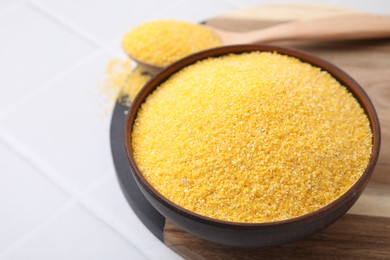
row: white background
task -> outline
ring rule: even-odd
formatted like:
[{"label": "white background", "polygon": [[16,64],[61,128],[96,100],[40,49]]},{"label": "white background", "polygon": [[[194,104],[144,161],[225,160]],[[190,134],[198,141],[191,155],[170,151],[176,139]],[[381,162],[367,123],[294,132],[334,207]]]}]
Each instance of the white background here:
[{"label": "white background", "polygon": [[[109,145],[109,126],[113,103],[106,100],[100,95],[96,85],[104,78],[104,69],[107,61],[114,57],[124,57],[120,48],[120,40],[124,33],[144,21],[166,18],[183,19],[196,22],[220,13],[240,8],[269,3],[290,3],[294,1],[218,0],[173,0],[169,1],[142,0],[0,0],[0,259],[174,259],[179,257],[155,238],[141,223],[128,206],[116,181]],[[319,3],[349,7],[370,12],[390,14],[390,1],[370,0],[301,1],[297,3]]]}]

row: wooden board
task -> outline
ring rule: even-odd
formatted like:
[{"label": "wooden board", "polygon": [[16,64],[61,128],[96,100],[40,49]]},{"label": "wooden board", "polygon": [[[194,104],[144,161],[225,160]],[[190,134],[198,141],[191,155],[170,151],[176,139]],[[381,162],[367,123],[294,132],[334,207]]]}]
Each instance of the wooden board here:
[{"label": "wooden board", "polygon": [[368,216],[348,214],[323,231],[312,236],[304,240],[281,246],[256,249],[231,248],[197,238],[181,230],[168,221],[165,226],[165,244],[187,259],[296,259],[306,259],[310,258],[323,259],[389,259],[390,243],[390,218]]},{"label": "wooden board", "polygon": [[[373,176],[363,194],[347,215],[322,232],[303,240],[285,246],[254,250],[231,248],[202,240],[182,231],[169,222],[165,223],[164,234],[164,242],[172,249],[187,259],[228,259],[283,258],[311,258],[330,259],[339,258],[390,259],[390,39],[385,40],[370,40],[354,42],[313,43],[303,42],[279,42],[274,44],[302,50],[327,60],[344,70],[360,83],[372,100],[378,113],[381,125],[382,135],[382,144],[380,157]],[[275,5],[241,10],[207,20],[207,24],[219,28],[228,29],[234,31],[242,31],[261,28],[292,20],[334,15],[349,12],[354,12],[331,7],[294,5]]]}]

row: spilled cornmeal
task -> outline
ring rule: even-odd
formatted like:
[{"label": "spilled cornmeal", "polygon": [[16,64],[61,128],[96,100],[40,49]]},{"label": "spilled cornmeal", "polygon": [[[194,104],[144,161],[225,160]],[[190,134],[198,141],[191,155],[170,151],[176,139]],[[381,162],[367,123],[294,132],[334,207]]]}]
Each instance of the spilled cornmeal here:
[{"label": "spilled cornmeal", "polygon": [[135,67],[128,57],[127,59],[113,59],[109,61],[106,67],[106,76],[104,81],[100,84],[100,88],[104,94],[110,98],[123,104],[129,106],[131,102],[135,97],[139,91],[146,83],[151,77],[151,75],[147,74],[145,70],[139,67]]}]

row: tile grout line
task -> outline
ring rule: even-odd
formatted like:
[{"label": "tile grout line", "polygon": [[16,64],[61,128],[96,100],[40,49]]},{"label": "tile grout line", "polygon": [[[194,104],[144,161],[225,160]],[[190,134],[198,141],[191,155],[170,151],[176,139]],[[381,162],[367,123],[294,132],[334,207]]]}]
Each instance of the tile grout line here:
[{"label": "tile grout line", "polygon": [[80,198],[96,186],[98,181],[103,178],[107,178],[113,170],[110,169],[106,171],[94,181],[89,185],[85,187],[83,191],[79,191],[68,181],[61,176],[61,174],[48,164],[31,153],[32,152],[16,139],[0,128],[0,142],[7,147],[10,151],[14,153],[25,162],[35,169],[37,172],[39,174],[50,182],[58,188],[67,195],[73,198]]},{"label": "tile grout line", "polygon": [[72,72],[77,68],[86,63],[99,54],[103,52],[103,51],[111,56],[124,56],[118,53],[120,52],[113,50],[115,49],[108,48],[104,45],[100,44],[98,40],[93,40],[88,37],[79,30],[79,31],[72,26],[66,25],[66,22],[62,22],[55,18],[55,14],[50,14],[50,11],[44,9],[44,7],[38,5],[30,0],[22,1],[20,0],[7,6],[4,10],[0,11],[0,15],[8,11],[26,4],[47,17],[51,20],[81,37],[86,40],[90,43],[97,48],[97,51],[84,58],[80,60],[76,63],[65,69],[48,82],[43,84],[34,91],[21,98],[13,104],[4,109],[0,111],[0,119],[22,104],[32,96],[36,95],[37,92],[41,91],[56,82],[60,79]]},{"label": "tile grout line", "polygon": [[114,170],[108,170],[104,175],[99,178],[80,194],[78,202],[93,216],[98,219],[129,243],[133,247],[142,255],[149,260],[149,257],[144,254],[137,244],[133,243],[133,239],[127,236],[123,230],[119,227],[110,221],[108,216],[104,216],[106,215],[100,211],[98,206],[95,205],[85,196],[94,190],[106,181],[112,176],[115,176]]},{"label": "tile grout line", "polygon": [[90,185],[82,192],[80,192],[76,195],[73,196],[59,208],[41,223],[37,225],[14,242],[5,250],[2,252],[0,252],[0,259],[6,256],[16,249],[21,245],[26,242],[30,239],[41,230],[43,229],[59,217],[73,206],[78,204],[86,210],[93,217],[97,219],[116,233],[123,239],[128,243],[141,255],[147,259],[151,259],[141,251],[138,245],[134,244],[124,233],[125,232],[120,231],[104,217],[103,218],[98,209],[92,205],[89,205],[84,196],[89,193],[104,182],[111,176],[112,171],[110,170],[101,176]]},{"label": "tile grout line", "polygon": [[99,178],[85,189],[79,196],[78,199],[79,204],[85,209],[94,217],[100,220],[104,224],[130,244],[133,247],[143,256],[148,259],[150,258],[144,254],[137,244],[134,244],[132,239],[125,235],[125,232],[121,228],[117,226],[109,220],[109,217],[106,217],[99,209],[99,208],[92,203],[85,196],[94,190],[102,184],[109,179],[109,177],[113,176],[113,170],[108,170],[104,175]]},{"label": "tile grout line", "polygon": [[0,141],[10,150],[14,153],[25,162],[35,169],[41,175],[67,195],[70,196],[76,196],[77,192],[70,184],[69,182],[62,178],[60,174],[56,173],[54,174],[50,172],[57,172],[47,165],[45,167],[42,162],[33,155],[30,151],[14,138],[5,132],[4,130],[0,129]]},{"label": "tile grout line", "polygon": [[51,223],[69,209],[74,205],[78,203],[81,205],[83,199],[85,195],[98,186],[104,181],[111,175],[111,171],[109,170],[101,176],[90,185],[82,192],[75,192],[75,194],[70,194],[70,198],[60,207],[51,214],[45,220],[28,231],[22,236],[20,237],[7,248],[7,249],[0,253],[0,258],[4,257],[15,249],[22,244],[27,241],[31,238],[37,233]]},{"label": "tile grout line", "polygon": [[103,222],[109,227],[119,234],[122,237],[127,240],[144,256],[149,259],[150,259],[150,255],[148,254],[146,255],[137,242],[132,242],[137,239],[135,238],[127,235],[125,230],[119,225],[116,225],[111,219],[111,217],[106,214],[101,210],[100,209],[99,205],[95,203],[91,200],[87,198],[84,198],[81,202],[84,207],[92,214]]},{"label": "tile grout line", "polygon": [[26,0],[28,5],[34,9],[54,22],[60,25],[68,30],[73,33],[82,38],[91,44],[104,50],[114,56],[118,55],[118,51],[113,48],[112,49],[106,45],[89,33],[85,31],[65,18],[61,17],[61,15],[52,10],[48,7],[41,3],[37,3],[36,1]]},{"label": "tile grout line", "polygon": [[16,155],[22,160],[36,170],[36,172],[62,191],[68,196],[73,198],[77,198],[82,197],[85,192],[95,187],[95,183],[102,178],[108,176],[111,171],[110,169],[105,172],[89,185],[85,187],[83,191],[79,191],[68,181],[62,177],[60,173],[48,164],[43,160],[33,154],[31,151],[15,138],[10,135],[4,130],[0,128],[0,142],[7,148]]},{"label": "tile grout line", "polygon": [[[28,150],[19,143],[0,131],[0,137],[3,137],[3,142],[11,149],[36,169],[57,186],[58,186],[66,193],[72,197],[39,226],[37,226],[19,239],[4,252],[0,254],[0,258],[11,252],[21,244],[28,240],[54,220],[60,216],[73,205],[78,203],[82,206],[95,217],[99,219],[105,224],[127,241],[142,255],[149,259],[139,248],[139,246],[132,243],[132,238],[126,235],[125,231],[114,223],[103,213],[95,206],[86,199],[84,197],[86,193],[95,188],[108,178],[109,174],[105,174],[92,183],[84,192],[80,193],[75,190],[69,183],[64,185],[63,186],[64,181],[60,180],[56,177],[53,178],[53,174],[48,174],[48,172],[52,172],[52,169],[48,170],[47,165],[43,166],[36,157],[31,160],[31,156],[28,155]],[[116,55],[118,52],[108,48],[88,33],[84,33],[83,31],[67,21],[53,13],[47,8],[38,3],[27,1],[29,5],[55,22],[59,23],[66,28],[96,46],[108,53]],[[41,87],[36,91],[34,93],[41,91],[54,82],[66,75],[85,62],[82,61],[68,69],[60,75],[56,77],[48,83]],[[93,57],[97,56],[95,52],[94,54],[84,59],[88,61]],[[20,104],[30,97],[30,95],[17,103]],[[12,6],[16,6],[22,4],[19,1],[18,3]],[[17,106],[17,104],[11,108],[6,110],[8,111]]]},{"label": "tile grout line", "polygon": [[49,224],[60,216],[75,204],[76,202],[77,201],[72,198],[71,199],[64,203],[61,207],[56,210],[47,218],[41,223],[37,225],[33,228],[28,231],[23,235],[20,237],[9,246],[4,251],[0,252],[0,259],[4,258],[5,257],[11,253],[21,245],[22,245],[30,239],[37,233]]},{"label": "tile grout line", "polygon": [[[51,173],[56,171],[30,153],[23,145],[0,129],[0,142],[4,143],[7,147],[40,173],[47,179],[61,190],[67,194],[71,199],[67,202],[51,216],[51,217],[19,239],[4,252],[0,256],[3,256],[31,237],[68,208],[78,202],[97,218],[111,228],[114,232],[118,234],[134,247],[142,255],[147,258],[138,247],[133,244],[131,239],[125,235],[123,231],[116,229],[115,225],[111,224],[107,218],[101,217],[99,213],[96,209],[83,199],[83,195],[75,190],[67,181],[60,177],[62,175]],[[60,24],[78,35],[100,49],[81,61],[67,69],[29,95],[21,99],[10,107],[0,112],[0,119],[21,104],[57,81],[92,59],[104,51],[105,52],[112,55],[116,55],[117,53],[104,45],[99,43],[97,40],[74,27],[64,20],[57,17],[44,7],[41,5],[28,1],[26,3],[55,22]],[[11,6],[16,7],[23,5],[22,1]],[[88,186],[88,190],[94,186],[96,186],[98,181]],[[106,179],[108,174],[104,174],[101,179]]]},{"label": "tile grout line", "polygon": [[63,70],[54,77],[47,82],[36,88],[35,90],[28,94],[20,98],[15,102],[11,105],[1,111],[0,112],[0,119],[6,116],[10,113],[28,100],[37,95],[54,84],[61,80],[65,77],[69,75],[95,58],[104,53],[109,54],[105,50],[99,49],[96,50],[89,55],[78,61],[69,67]]},{"label": "tile grout line", "polygon": [[150,259],[149,255],[146,255],[141,249],[137,243],[134,243],[132,238],[126,235],[126,232],[122,230],[122,228],[117,225],[110,220],[110,217],[107,216],[102,212],[95,206],[86,199],[84,197],[84,199],[80,201],[80,205],[81,205],[92,215],[96,218],[100,220],[103,224],[110,228],[110,229],[116,233],[131,245],[139,254],[143,256],[147,259]]},{"label": "tile grout line", "polygon": [[125,232],[119,227],[111,222],[107,217],[103,217],[98,208],[89,203],[85,197],[85,195],[105,181],[111,176],[112,171],[109,170],[92,183],[82,192],[76,191],[67,181],[62,179],[58,173],[58,177],[46,172],[54,172],[54,169],[47,170],[47,166],[42,166],[40,162],[36,162],[37,159],[27,155],[28,152],[26,148],[22,147],[16,140],[9,136],[3,131],[0,130],[0,141],[9,149],[21,157],[26,162],[33,167],[47,179],[57,187],[58,187],[71,198],[67,202],[42,223],[26,233],[9,246],[6,250],[0,253],[0,258],[7,254],[32,237],[54,219],[73,205],[78,203],[86,209],[93,215],[106,225],[110,227],[110,229],[120,236],[132,246],[142,255],[148,258],[141,250],[138,245],[134,244],[131,238],[125,235]]},{"label": "tile grout line", "polygon": [[[47,172],[55,172],[50,167],[42,165],[43,161],[41,161],[34,156],[29,155],[29,151],[20,143],[3,132],[0,131],[0,140],[10,149],[45,177],[56,186],[70,196],[70,199],[66,202],[42,223],[38,225],[21,237],[7,249],[0,254],[0,257],[3,257],[11,252],[20,245],[27,241],[37,233],[60,216],[70,208],[77,203],[84,207],[89,213],[105,224],[127,241],[145,258],[150,258],[141,251],[138,245],[133,244],[131,237],[127,236],[125,231],[114,223],[94,205],[84,198],[85,194],[94,189],[104,181],[108,179],[109,174],[105,174],[92,183],[84,192],[79,193],[68,183],[64,185],[64,180],[58,179],[59,175],[55,177]],[[27,1],[26,3],[55,22],[59,23],[66,28],[96,46],[108,53],[116,55],[118,51],[112,51],[112,49],[107,47],[92,36],[84,32],[72,24],[53,13],[50,10],[38,3]],[[88,61],[93,57],[97,56],[98,51],[80,62],[61,73],[49,82],[45,84],[32,94],[39,92],[46,88],[75,69]],[[16,104],[9,109],[6,109],[6,113],[21,104],[25,102],[31,95],[26,96],[28,97],[22,99]],[[9,9],[19,6],[24,2],[16,2]]]},{"label": "tile grout line", "polygon": [[[152,254],[144,253],[141,246],[136,242],[133,242],[137,239],[136,237],[128,236],[126,231],[120,225],[116,225],[111,219],[112,218],[101,210],[98,204],[94,203],[94,201],[84,197],[80,202],[81,205],[92,214],[106,225],[112,229],[131,244],[135,248],[139,251],[139,253],[149,259],[154,259],[152,258],[156,255]],[[94,184],[93,187],[88,187],[88,191],[86,194],[94,190],[99,184],[103,183],[103,179],[99,183],[95,182],[95,186]],[[109,174],[104,179],[104,181],[109,179],[108,178],[111,174],[115,175],[115,170],[109,170]],[[118,184],[118,188],[120,188],[119,186]]]},{"label": "tile grout line", "polygon": [[[118,234],[133,247],[134,247],[139,254],[147,258],[139,248],[133,244],[131,240],[120,231],[119,231],[111,224],[105,218],[99,217],[99,212],[85,202],[83,196],[89,191],[99,185],[108,178],[109,174],[105,173],[88,187],[84,192],[80,193],[58,174],[51,174],[55,171],[31,154],[22,144],[0,129],[0,142],[4,144],[8,149],[36,170],[52,184],[57,187],[71,198],[40,224],[36,226],[31,230],[27,232],[13,243],[4,251],[0,253],[0,258],[4,257],[22,244],[28,240],[54,220],[60,216],[67,210],[76,203],[80,203],[87,211],[106,225],[113,231]],[[30,95],[18,100],[18,102],[0,112],[0,118],[4,116],[24,102],[65,76],[86,63],[103,52],[98,50],[76,64],[63,71],[57,76],[40,87]],[[28,4],[41,13],[48,17],[55,22],[66,26],[66,29],[71,30],[89,42],[103,50],[107,53],[115,56],[118,53],[106,47],[90,37],[71,26],[65,22],[55,18],[48,11],[30,1]],[[0,13],[1,14],[18,7],[24,3],[20,1],[11,5],[5,9]]]}]

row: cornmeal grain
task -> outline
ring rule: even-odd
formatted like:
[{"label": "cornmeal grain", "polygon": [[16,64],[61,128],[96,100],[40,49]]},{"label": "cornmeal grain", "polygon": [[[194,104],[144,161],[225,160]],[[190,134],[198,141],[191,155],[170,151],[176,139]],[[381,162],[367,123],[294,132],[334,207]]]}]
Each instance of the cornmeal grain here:
[{"label": "cornmeal grain", "polygon": [[203,26],[183,21],[162,20],[160,21],[154,21],[143,24],[135,28],[126,34],[122,41],[122,47],[125,51],[125,52],[139,60],[160,67],[164,67],[190,54],[203,50],[215,47],[220,46],[221,42],[217,35],[207,28]]},{"label": "cornmeal grain", "polygon": [[367,166],[372,151],[372,135],[368,119],[356,99],[328,73],[292,57],[268,52],[253,52],[242,54],[233,54],[201,61],[186,68],[175,74],[151,93],[138,112],[131,139],[137,165],[148,181],[165,197],[184,208],[204,216],[227,221],[255,223],[279,221],[297,217],[324,207],[345,193],[359,178]]},{"label": "cornmeal grain", "polygon": [[134,67],[130,59],[114,59],[109,61],[106,67],[106,77],[104,81],[100,84],[100,88],[104,94],[112,99],[129,106],[131,102],[135,97],[143,86],[151,79],[151,75],[147,74],[145,70],[138,66],[134,68]]}]

